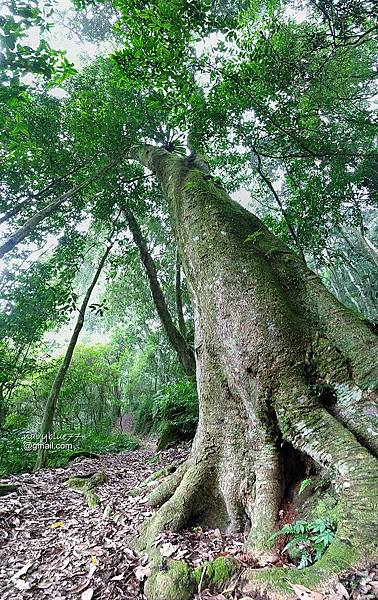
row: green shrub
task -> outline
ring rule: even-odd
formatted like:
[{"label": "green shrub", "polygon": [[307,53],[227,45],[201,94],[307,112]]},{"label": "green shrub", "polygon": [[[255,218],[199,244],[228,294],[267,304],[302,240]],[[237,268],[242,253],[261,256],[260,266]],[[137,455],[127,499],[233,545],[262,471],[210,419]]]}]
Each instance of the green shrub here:
[{"label": "green shrub", "polygon": [[25,452],[24,444],[25,438],[21,437],[21,432],[16,430],[12,431],[0,431],[0,477],[3,477],[13,473],[17,473],[31,471],[34,466],[36,458],[36,452]]},{"label": "green shrub", "polygon": [[143,395],[140,399],[136,405],[131,408],[133,414],[134,428],[134,432],[137,434],[147,434],[152,432],[154,424],[154,395]]},{"label": "green shrub", "polygon": [[5,420],[5,429],[10,430],[15,430],[26,429],[28,425],[29,421],[29,415],[25,414],[9,413]]},{"label": "green shrub", "polygon": [[178,383],[165,386],[155,397],[153,407],[153,417],[154,423],[158,425],[158,432],[164,423],[170,423],[178,427],[185,438],[190,437],[194,435],[198,420],[198,397],[195,383],[191,381],[187,380]]}]

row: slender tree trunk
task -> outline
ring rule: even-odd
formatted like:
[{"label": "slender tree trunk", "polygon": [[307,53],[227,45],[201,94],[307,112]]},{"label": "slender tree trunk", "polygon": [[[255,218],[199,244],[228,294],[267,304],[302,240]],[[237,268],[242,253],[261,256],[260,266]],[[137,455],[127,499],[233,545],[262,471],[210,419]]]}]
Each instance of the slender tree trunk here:
[{"label": "slender tree trunk", "polygon": [[32,201],[36,200],[41,198],[47,194],[56,186],[62,181],[71,175],[78,172],[86,163],[83,163],[73,168],[66,173],[54,179],[44,188],[36,194],[30,195],[26,198],[18,203],[11,209],[3,214],[0,218],[0,224],[6,222],[15,216],[19,214],[24,207]]},{"label": "slender tree trunk", "polygon": [[[30,202],[31,198],[29,198],[26,199],[18,203],[10,210],[5,213],[4,213],[2,217],[0,217],[0,225],[8,221],[14,216],[15,216],[20,213],[24,206],[25,206]],[[38,196],[35,196],[31,199],[37,199]]]},{"label": "slender tree trunk", "polygon": [[[81,331],[84,323],[85,313],[89,303],[91,295],[95,287],[114,243],[109,241],[95,273],[91,283],[87,290],[80,308],[76,323],[69,343],[62,363],[57,373],[45,406],[43,418],[40,431],[42,445],[47,437],[52,431],[60,391],[71,362],[74,351]],[[37,470],[47,466],[48,453],[47,449],[41,447],[38,452],[38,456],[35,468]]]},{"label": "slender tree trunk", "polygon": [[178,327],[181,334],[186,340],[186,325],[183,310],[182,294],[181,273],[181,266],[179,253],[177,248],[176,265],[175,290],[176,304]]},{"label": "slender tree trunk", "polygon": [[37,226],[45,219],[56,212],[64,202],[81,190],[85,188],[118,163],[120,159],[115,159],[110,162],[104,167],[98,170],[91,176],[83,182],[75,186],[40,211],[32,217],[17,231],[5,240],[0,247],[0,258],[13,249],[17,245],[30,235]]},{"label": "slender tree trunk", "polygon": [[288,230],[291,235],[301,257],[306,264],[306,259],[300,242],[299,237],[297,232],[291,223],[287,211],[282,203],[280,198],[268,176],[265,173],[263,169],[262,160],[260,155],[254,148],[254,151],[257,157],[257,169],[259,174],[270,191],[277,204],[284,219],[286,223]]},{"label": "slender tree trunk", "polygon": [[124,214],[135,243],[137,247],[148,278],[151,292],[155,307],[169,341],[176,352],[179,360],[185,372],[189,376],[195,376],[196,368],[194,355],[185,338],[175,325],[167,305],[160,283],[158,279],[156,267],[148,248],[139,225],[130,209],[125,209]]},{"label": "slender tree trunk", "polygon": [[0,428],[2,428],[5,422],[5,421],[7,414],[7,405],[4,396],[3,390],[3,386],[1,384],[0,389]]},{"label": "slender tree trunk", "polygon": [[[312,588],[324,582],[325,577],[377,554],[378,527],[374,513],[378,504],[378,412],[377,401],[378,379],[378,338],[366,322],[344,307],[324,286],[318,277],[253,215],[232,200],[196,161],[192,162],[152,146],[144,146],[139,150],[138,159],[156,174],[169,201],[172,220],[194,309],[197,376],[200,404],[199,424],[188,461],[150,495],[150,504],[161,507],[143,529],[140,546],[151,548],[156,537],[165,527],[178,530],[190,522],[221,527],[229,531],[248,529],[247,547],[255,552],[265,550],[269,536],[275,527],[284,492],[286,458],[282,451],[283,442],[307,455],[332,476],[340,492],[341,519],[333,542],[320,560],[307,570],[282,569],[273,575],[270,569],[259,573],[264,584],[288,592],[287,581],[309,583]],[[360,394],[352,401],[344,396],[331,413],[314,391],[314,384],[334,385],[353,386]],[[258,587],[255,574],[251,572],[248,577]],[[164,600],[157,595],[150,593],[152,600]]]}]

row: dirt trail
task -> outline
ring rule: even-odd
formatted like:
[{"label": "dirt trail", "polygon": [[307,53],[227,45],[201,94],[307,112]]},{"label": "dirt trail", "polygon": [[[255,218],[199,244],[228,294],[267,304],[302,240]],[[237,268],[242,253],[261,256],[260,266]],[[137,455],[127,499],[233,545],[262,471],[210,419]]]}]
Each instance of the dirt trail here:
[{"label": "dirt trail", "polygon": [[[145,494],[131,496],[127,494],[156,470],[185,458],[187,451],[182,448],[169,450],[159,453],[158,460],[152,460],[155,451],[153,443],[149,442],[139,451],[103,456],[97,459],[78,459],[64,468],[44,470],[36,474],[26,474],[9,477],[8,481],[17,484],[19,491],[0,498],[0,600],[52,599],[99,600],[144,600],[142,574],[148,560],[147,556],[137,557],[128,545],[127,537],[137,535],[139,524],[153,512],[146,505]],[[243,536],[227,536],[216,530],[204,531],[198,527],[181,533],[165,532],[158,541],[164,545],[171,558],[185,560],[193,567],[219,555],[232,554],[239,560],[241,569],[251,564],[248,556],[243,553]],[[84,496],[66,487],[63,483],[71,475],[88,475],[97,472],[105,472],[109,480],[96,490],[102,501],[94,510],[89,509]],[[359,573],[350,573],[344,582],[350,590],[356,588],[350,598],[354,600],[371,600],[378,597],[378,568]],[[201,590],[201,600],[238,600],[242,595],[236,585],[227,593],[222,594]],[[333,596],[333,600],[342,600],[341,596]]]},{"label": "dirt trail", "polygon": [[[36,599],[79,599],[86,590],[88,599],[93,588],[93,598],[111,600],[145,598],[139,591],[139,583],[133,572],[140,562],[126,543],[127,536],[137,534],[138,526],[151,512],[142,496],[136,497],[128,496],[128,492],[156,470],[185,456],[184,450],[169,450],[160,454],[159,462],[154,464],[148,460],[153,454],[153,448],[150,444],[147,448],[122,454],[106,455],[96,459],[86,459],[72,463],[64,468],[44,470],[38,473],[12,476],[8,480],[19,485],[19,492],[0,498],[0,596],[1,600]],[[92,511],[88,507],[85,497],[64,486],[63,482],[72,475],[86,475],[101,471],[106,472],[109,480],[97,490],[102,503]],[[22,568],[25,572],[17,575]]]}]

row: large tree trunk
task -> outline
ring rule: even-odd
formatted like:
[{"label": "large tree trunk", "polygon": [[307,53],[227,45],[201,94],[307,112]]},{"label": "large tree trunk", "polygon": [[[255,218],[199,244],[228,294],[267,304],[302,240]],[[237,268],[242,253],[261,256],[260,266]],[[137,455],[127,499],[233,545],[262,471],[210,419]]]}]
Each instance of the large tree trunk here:
[{"label": "large tree trunk", "polygon": [[[266,548],[267,538],[274,528],[284,491],[285,459],[282,450],[283,443],[311,457],[320,467],[330,471],[339,488],[342,517],[334,542],[319,562],[311,568],[313,586],[324,579],[325,573],[336,571],[372,553],[378,531],[374,510],[378,504],[378,425],[377,420],[378,358],[378,339],[367,323],[340,304],[302,260],[271,234],[259,219],[234,202],[202,166],[201,161],[184,159],[152,146],[145,146],[139,150],[138,159],[157,175],[168,198],[175,231],[194,309],[197,376],[200,404],[199,424],[189,460],[151,495],[151,505],[162,506],[144,528],[143,541],[147,547],[164,527],[179,529],[192,522],[221,526],[229,531],[239,531],[250,526],[247,545],[256,551]],[[359,394],[344,394],[330,411],[313,392],[315,383],[359,389]],[[282,569],[283,575],[275,578],[275,585],[286,587],[285,577],[298,581],[298,573]]]}]

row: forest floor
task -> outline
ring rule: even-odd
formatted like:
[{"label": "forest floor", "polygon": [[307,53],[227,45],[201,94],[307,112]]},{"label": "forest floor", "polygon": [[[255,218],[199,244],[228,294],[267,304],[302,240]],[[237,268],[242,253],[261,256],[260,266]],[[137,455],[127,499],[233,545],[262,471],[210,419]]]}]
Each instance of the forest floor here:
[{"label": "forest floor", "polygon": [[[104,600],[144,600],[143,588],[148,569],[148,555],[138,557],[128,545],[128,537],[137,535],[139,524],[153,512],[146,504],[146,492],[136,496],[127,495],[129,491],[137,486],[155,471],[185,458],[187,450],[183,448],[169,449],[156,455],[152,443],[136,451],[104,456],[93,459],[76,459],[64,468],[48,469],[35,474],[25,474],[9,477],[8,481],[18,486],[18,491],[0,498],[0,599],[5,600],[47,599]],[[178,534],[167,532],[158,540],[163,556],[184,560],[194,567],[208,560],[230,554],[237,558],[241,569],[251,565],[251,558],[242,551],[243,540],[241,536],[226,536],[217,529],[206,531],[196,527]],[[349,572],[328,595],[316,596],[335,600],[370,600],[378,597],[378,568],[374,566],[364,571]],[[102,471],[108,475],[107,481],[96,490],[102,501],[95,509],[89,509],[85,497],[64,485],[64,481],[73,475],[88,475]],[[195,600],[237,600],[243,595],[238,588],[239,575],[223,594],[200,589]]]}]

